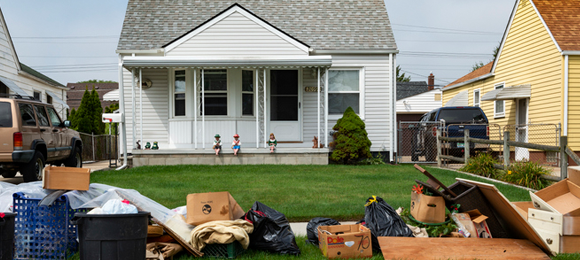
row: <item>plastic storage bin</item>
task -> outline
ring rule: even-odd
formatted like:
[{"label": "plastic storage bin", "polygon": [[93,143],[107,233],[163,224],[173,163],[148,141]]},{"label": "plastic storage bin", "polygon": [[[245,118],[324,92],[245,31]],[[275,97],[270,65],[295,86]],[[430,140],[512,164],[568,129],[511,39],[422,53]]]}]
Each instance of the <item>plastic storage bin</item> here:
[{"label": "plastic storage bin", "polygon": [[232,243],[226,244],[207,244],[202,251],[204,253],[204,257],[221,258],[227,258],[232,259],[244,253],[246,251],[243,247],[237,240]]},{"label": "plastic storage bin", "polygon": [[77,212],[86,212],[88,209],[82,209],[74,210],[71,208],[66,194],[60,197],[50,206],[38,206],[41,199],[34,199],[26,198],[23,193],[15,193],[13,196],[13,209],[16,214],[15,225],[14,259],[64,259],[73,254],[78,250],[78,243],[76,239],[76,226],[69,222]]},{"label": "plastic storage bin", "polygon": [[421,181],[416,180],[417,183],[423,185],[426,189],[435,194],[443,197],[445,200],[447,208],[454,204],[460,204],[459,212],[464,212],[477,209],[484,215],[488,217],[486,221],[490,230],[491,234],[493,238],[510,238],[509,234],[503,227],[500,222],[500,220],[490,204],[481,192],[478,187],[462,181],[458,181],[447,188],[458,196],[454,197],[444,190],[442,192],[434,188],[428,184]]},{"label": "plastic storage bin", "polygon": [[80,258],[83,260],[98,260],[102,259],[113,260],[143,260],[146,256],[146,250],[147,228],[149,221],[150,212],[140,212],[133,214],[91,214],[79,213],[75,214],[74,222],[77,224],[80,246]]},{"label": "plastic storage bin", "polygon": [[13,260],[14,236],[14,223],[16,215],[15,213],[4,213],[4,217],[0,219],[0,260]]}]

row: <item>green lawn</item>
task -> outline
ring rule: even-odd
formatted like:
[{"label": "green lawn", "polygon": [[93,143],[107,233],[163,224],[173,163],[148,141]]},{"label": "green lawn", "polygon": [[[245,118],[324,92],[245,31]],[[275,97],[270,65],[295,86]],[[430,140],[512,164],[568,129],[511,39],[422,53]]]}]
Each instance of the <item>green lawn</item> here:
[{"label": "green lawn", "polygon": [[[319,216],[334,218],[340,220],[360,220],[364,215],[364,205],[367,198],[373,195],[381,197],[393,207],[409,207],[411,189],[416,179],[426,181],[426,177],[410,165],[345,166],[341,165],[313,166],[268,165],[256,166],[215,166],[182,165],[178,166],[153,166],[141,167],[120,171],[106,171],[96,172],[91,175],[91,182],[107,184],[123,188],[134,189],[169,208],[186,205],[186,194],[204,192],[229,191],[244,210],[248,210],[255,201],[259,201],[283,213],[292,221],[306,221]],[[492,183],[511,201],[529,201],[529,191],[512,186],[499,184],[453,171],[424,167],[444,184],[451,185],[457,177]],[[301,257],[283,256],[250,250],[239,259],[325,259],[318,248],[305,242],[305,237],[297,237],[297,242],[302,252]],[[580,259],[580,254],[561,254],[553,258],[559,260]],[[182,253],[175,259],[186,260],[195,258]],[[376,254],[372,259],[383,259],[382,255]]]},{"label": "green lawn", "polygon": [[[249,209],[255,201],[259,201],[283,213],[292,221],[308,221],[315,217],[329,217],[341,220],[360,220],[364,214],[364,205],[367,198],[373,195],[381,197],[393,207],[409,207],[411,190],[416,179],[427,181],[426,177],[410,165],[344,166],[343,165],[311,166],[270,165],[266,166],[216,166],[182,165],[178,166],[153,166],[139,167],[122,171],[107,171],[92,173],[91,182],[107,184],[123,188],[134,189],[169,208],[186,205],[186,194],[208,192],[229,191],[245,211]],[[451,171],[428,168],[431,173],[446,185],[454,183],[456,177],[482,181],[482,179]],[[510,201],[530,201],[528,191],[507,185],[495,184]]]}]

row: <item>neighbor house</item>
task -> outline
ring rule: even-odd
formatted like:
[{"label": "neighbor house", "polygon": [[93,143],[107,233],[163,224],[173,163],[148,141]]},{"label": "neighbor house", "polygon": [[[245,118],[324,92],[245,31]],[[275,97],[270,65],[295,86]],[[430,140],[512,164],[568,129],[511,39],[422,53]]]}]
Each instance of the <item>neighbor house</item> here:
[{"label": "neighbor house", "polygon": [[87,89],[90,93],[94,88],[98,95],[104,112],[105,108],[118,101],[110,100],[105,96],[109,93],[118,93],[118,83],[112,82],[110,83],[67,83],[67,97],[66,101],[72,111],[72,109],[78,110],[84,94]]},{"label": "neighbor house", "polygon": [[[140,157],[160,158],[164,154],[178,153],[185,157],[211,149],[215,134],[220,134],[228,150],[234,134],[240,134],[245,153],[265,151],[270,133],[274,133],[278,142],[278,152],[297,150],[306,153],[320,153],[322,158],[315,163],[327,163],[328,145],[332,140],[332,128],[349,105],[363,119],[372,144],[371,151],[392,157],[395,150],[395,55],[398,51],[383,0],[351,1],[280,0],[276,1],[247,0],[173,1],[129,0],[117,51],[119,55],[120,110],[124,111],[129,152],[134,153],[134,165],[188,163],[187,159],[165,160],[139,160]],[[160,151],[139,151],[136,143],[159,142]],[[314,136],[319,138],[319,149],[312,149]],[[268,163],[260,160],[242,163]]]},{"label": "neighbor house", "polygon": [[[443,104],[448,105],[462,104],[482,107],[491,124],[498,124],[506,129],[511,129],[512,140],[550,145],[558,145],[557,127],[561,125],[561,134],[567,136],[569,144],[573,150],[580,151],[580,95],[580,2],[576,0],[517,0],[515,4],[497,55],[494,61],[446,86],[443,90]],[[526,148],[524,152],[516,152],[516,159],[543,159],[556,155],[542,152],[533,152],[529,153]],[[543,134],[530,135],[529,131],[532,124],[551,124]],[[510,128],[504,126],[516,126]]]},{"label": "neighbor house", "polygon": [[3,50],[0,59],[1,64],[0,69],[0,97],[13,96],[32,97],[43,102],[53,104],[56,110],[62,119],[66,119],[66,110],[68,107],[63,100],[66,100],[66,87],[58,82],[22,63],[19,60],[6,23],[0,8],[0,46]]}]

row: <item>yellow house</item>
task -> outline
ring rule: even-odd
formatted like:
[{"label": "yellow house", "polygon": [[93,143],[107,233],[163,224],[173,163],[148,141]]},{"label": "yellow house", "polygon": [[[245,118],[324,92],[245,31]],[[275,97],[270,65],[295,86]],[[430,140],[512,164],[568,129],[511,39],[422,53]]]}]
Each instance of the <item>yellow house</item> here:
[{"label": "yellow house", "polygon": [[[552,145],[557,145],[557,139],[554,133],[530,134],[528,124],[552,124],[561,126],[561,135],[568,136],[568,142],[573,150],[580,151],[580,0],[517,0],[512,11],[509,23],[502,39],[499,51],[495,60],[451,83],[443,88],[443,105],[448,106],[480,106],[486,114],[491,124],[497,124],[501,126],[522,126],[511,128],[511,140]],[[515,159],[540,159],[551,154],[537,153],[531,156],[526,149],[524,153],[516,153]]]}]

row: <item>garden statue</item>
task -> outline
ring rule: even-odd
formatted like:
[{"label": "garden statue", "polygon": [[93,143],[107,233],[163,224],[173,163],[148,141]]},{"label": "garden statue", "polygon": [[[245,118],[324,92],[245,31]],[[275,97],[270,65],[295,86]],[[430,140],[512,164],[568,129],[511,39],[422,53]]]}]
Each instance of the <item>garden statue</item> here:
[{"label": "garden statue", "polygon": [[153,144],[153,147],[150,149],[154,150],[158,150],[159,149],[158,144],[158,143],[156,140]]},{"label": "garden statue", "polygon": [[151,146],[150,142],[147,142],[145,146],[145,149],[148,150],[152,147]]},{"label": "garden statue", "polygon": [[139,150],[143,149],[141,147],[141,143],[140,142],[142,141],[138,140],[136,143],[137,145],[137,149]]},{"label": "garden statue", "polygon": [[236,134],[232,137],[234,137],[234,140],[232,144],[232,148],[234,151],[234,155],[238,155],[237,154],[241,147],[241,142],[238,138],[240,137],[238,136],[240,135]]},{"label": "garden statue", "polygon": [[218,134],[217,134],[213,137],[215,137],[214,144],[212,148],[215,150],[215,155],[217,156],[219,153],[221,149],[222,143],[220,139],[220,135]]},{"label": "garden statue", "polygon": [[273,153],[276,148],[277,144],[277,141],[274,134],[272,132],[270,135],[270,140],[269,138],[268,144],[270,148],[270,153]]}]

